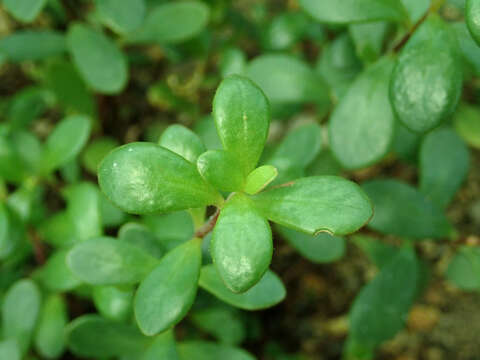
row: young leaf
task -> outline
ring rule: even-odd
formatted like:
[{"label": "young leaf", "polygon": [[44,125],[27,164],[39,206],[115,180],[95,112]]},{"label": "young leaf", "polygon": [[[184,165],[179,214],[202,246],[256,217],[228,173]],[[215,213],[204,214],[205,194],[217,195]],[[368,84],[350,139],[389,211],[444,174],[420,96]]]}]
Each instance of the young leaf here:
[{"label": "young leaf", "polygon": [[200,155],[197,161],[197,169],[204,179],[218,190],[229,192],[239,191],[243,188],[245,181],[245,176],[241,164],[231,152],[222,150],[210,150]]},{"label": "young leaf", "polygon": [[158,360],[162,359],[169,360],[180,360],[177,350],[174,335],[173,330],[168,330],[156,336],[154,341],[152,343],[144,353],[140,359],[143,360]]},{"label": "young leaf", "polygon": [[14,62],[18,62],[32,60],[38,60],[61,54],[66,50],[66,45],[64,36],[58,32],[47,30],[19,30],[10,35],[0,39],[0,53],[4,54],[7,59]]},{"label": "young leaf", "polygon": [[89,118],[79,115],[73,115],[67,117],[60,122],[50,134],[46,141],[44,151],[42,157],[42,165],[41,167],[44,173],[48,173],[67,163],[75,157],[81,150],[86,143],[90,134],[91,126],[91,122]]},{"label": "young leaf", "polygon": [[451,227],[442,211],[438,208],[421,193],[411,186],[395,180],[374,180],[361,185],[372,200],[375,207],[375,214],[370,222],[368,226],[373,229],[382,233],[387,234],[416,239],[444,237],[450,235]]},{"label": "young leaf", "polygon": [[56,250],[48,259],[44,266],[39,270],[38,279],[44,287],[53,292],[64,291],[69,291],[82,284],[81,280],[75,276],[67,265],[66,258],[69,250]]},{"label": "young leaf", "polygon": [[196,327],[210,334],[224,344],[233,345],[240,344],[246,338],[246,329],[238,311],[230,307],[222,306],[218,306],[194,311],[191,315],[191,319]]},{"label": "young leaf", "polygon": [[401,251],[381,271],[356,297],[349,314],[350,324],[350,336],[362,344],[374,346],[392,337],[403,328],[405,320],[416,293],[417,273],[417,260],[413,249],[407,248]]},{"label": "young leaf", "polygon": [[236,193],[226,204],[222,210],[213,231],[213,235],[210,249],[213,261],[226,286],[235,293],[241,293],[247,291],[260,280],[268,268],[272,258],[273,249],[271,229],[268,223],[255,209],[247,197]]},{"label": "young leaf", "polygon": [[319,176],[300,179],[258,194],[252,197],[256,208],[266,217],[270,220],[284,226],[313,235],[322,230],[337,235],[344,235],[355,231],[367,223],[372,215],[372,206],[367,196],[357,184],[339,177],[331,176]]},{"label": "young leaf", "polygon": [[126,85],[128,78],[128,74],[127,61],[124,55],[110,39],[105,35],[82,24],[76,23],[69,28],[67,35],[67,46],[74,63],[87,84],[95,90],[102,93],[111,94],[120,92]]},{"label": "young leaf", "polygon": [[467,147],[460,137],[450,128],[441,128],[434,130],[425,136],[420,151],[420,191],[428,198],[441,208],[445,208],[450,202],[462,184],[468,174],[469,166],[469,152]]},{"label": "young leaf", "polygon": [[20,21],[28,23],[33,21],[39,14],[41,12],[47,1],[48,0],[3,0],[3,4],[6,10],[12,14],[14,18]]},{"label": "young leaf", "polygon": [[480,0],[466,0],[465,13],[466,23],[472,37],[480,46]]},{"label": "young leaf", "polygon": [[199,284],[202,288],[211,293],[221,300],[233,306],[246,310],[258,310],[271,307],[282,301],[286,295],[286,290],[281,280],[276,274],[269,270],[265,274],[257,284],[244,293],[236,294],[231,292],[224,284],[214,265],[207,265],[202,268],[200,275]]},{"label": "young leaf", "polygon": [[175,124],[170,126],[164,131],[159,140],[158,144],[165,148],[174,152],[183,157],[187,160],[193,163],[196,163],[198,157],[206,151],[205,147],[199,137],[191,130],[181,125]]},{"label": "young leaf", "polygon": [[99,168],[99,181],[101,189],[111,201],[126,212],[140,214],[155,212],[168,212],[216,204],[222,201],[220,194],[215,189],[205,182],[198,172],[194,164],[189,162],[179,155],[156,144],[139,142],[125,145],[116,149],[106,156]]},{"label": "young leaf", "polygon": [[261,191],[267,187],[277,177],[278,173],[277,169],[273,166],[269,165],[264,165],[259,167],[251,172],[248,176],[245,183],[244,190],[247,194],[253,195]]},{"label": "young leaf", "polygon": [[95,306],[100,314],[107,319],[122,322],[126,321],[131,313],[133,300],[133,289],[127,288],[121,288],[114,286],[95,286],[93,289],[93,299]]},{"label": "young leaf", "polygon": [[304,0],[300,0],[300,5],[307,13],[320,22],[345,24],[359,22],[368,22],[380,20],[385,20],[399,22],[407,20],[408,16],[406,10],[399,0],[363,0],[359,2],[356,0],[338,0],[334,2],[330,1]]},{"label": "young leaf", "polygon": [[66,343],[65,330],[68,320],[67,308],[64,299],[59,295],[50,295],[45,301],[43,305],[35,335],[34,341],[37,352],[42,356],[49,359],[60,357],[64,350]]},{"label": "young leaf", "polygon": [[155,258],[159,259],[163,256],[165,251],[162,245],[159,240],[152,231],[151,231],[145,226],[138,223],[130,222],[125,224],[119,229],[118,236],[120,241],[123,241],[136,246],[148,253]]},{"label": "young leaf", "polygon": [[170,2],[162,4],[156,7],[150,12],[141,28],[131,36],[131,41],[138,42],[154,42],[162,44],[178,43],[189,39],[199,34],[207,25],[209,18],[209,7],[200,1],[187,1],[178,2]]},{"label": "young leaf", "polygon": [[268,101],[260,88],[247,78],[236,75],[233,75],[224,79],[218,88],[215,95],[213,103],[213,114],[219,136],[225,150],[230,151],[240,162],[245,176],[254,169],[261,155],[267,138],[270,120],[270,114]]},{"label": "young leaf", "polygon": [[392,75],[390,86],[390,97],[392,105],[398,118],[410,129],[417,132],[427,131],[438,125],[453,113],[457,105],[462,89],[462,65],[455,34],[438,16],[430,16],[415,33],[403,49],[398,59]]},{"label": "young leaf", "polygon": [[180,355],[180,359],[185,360],[191,359],[200,360],[254,360],[255,358],[247,352],[242,349],[225,345],[202,341],[190,341],[186,342],[178,343],[178,351]]},{"label": "young leaf", "polygon": [[101,21],[103,23],[114,31],[120,34],[126,34],[140,27],[144,19],[146,11],[145,0],[123,0],[119,2],[115,0],[95,0],[95,3],[98,14]]},{"label": "young leaf", "polygon": [[480,290],[480,249],[476,247],[462,246],[458,251],[449,264],[446,274],[447,279],[462,289],[470,291],[476,291]]},{"label": "young leaf", "polygon": [[143,333],[149,336],[155,335],[173,326],[183,319],[192,305],[196,295],[201,264],[201,240],[196,238],[176,248],[163,257],[158,265],[141,283],[136,294],[134,308],[136,320]]},{"label": "young leaf", "polygon": [[84,315],[76,319],[68,325],[67,332],[69,349],[77,356],[92,358],[107,358],[131,355],[135,355],[142,352],[150,343],[150,339],[144,336],[133,326],[104,319],[97,315]]},{"label": "young leaf", "polygon": [[29,279],[22,279],[13,284],[6,293],[3,300],[2,311],[2,326],[3,336],[6,338],[13,337],[18,341],[22,353],[26,353],[36,324],[41,304],[41,295],[40,291],[35,283]]},{"label": "young leaf", "polygon": [[85,241],[77,245],[71,250],[67,256],[67,264],[75,276],[90,284],[98,285],[133,284],[139,282],[157,265],[158,261],[137,247],[117,240],[113,238],[104,237],[100,237]]},{"label": "young leaf", "polygon": [[370,67],[356,79],[334,110],[329,123],[329,137],[332,151],[343,166],[349,169],[357,169],[370,165],[383,157],[388,151],[393,138],[395,119],[388,96],[388,91],[390,79],[394,62],[392,58],[386,57]]},{"label": "young leaf", "polygon": [[346,246],[345,241],[342,237],[332,236],[326,233],[321,233],[314,236],[300,232],[278,225],[275,228],[294,248],[298,250],[300,254],[309,260],[315,263],[327,263],[335,261],[339,259],[344,255]]},{"label": "young leaf", "polygon": [[461,136],[463,140],[471,146],[475,148],[480,149],[480,110],[478,107],[464,104],[459,107],[454,117],[454,124],[456,132]]}]

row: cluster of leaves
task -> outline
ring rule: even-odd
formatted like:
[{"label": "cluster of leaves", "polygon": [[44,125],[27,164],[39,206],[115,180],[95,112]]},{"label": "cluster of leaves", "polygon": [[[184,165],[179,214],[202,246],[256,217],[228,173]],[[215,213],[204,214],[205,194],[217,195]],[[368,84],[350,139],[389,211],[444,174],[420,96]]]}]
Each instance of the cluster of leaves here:
[{"label": "cluster of leaves", "polygon": [[[464,290],[480,291],[480,252],[476,246],[459,245],[460,235],[445,213],[469,173],[469,147],[480,148],[480,108],[474,105],[480,71],[480,0],[467,0],[464,21],[447,21],[445,10],[463,12],[461,4],[436,0],[298,0],[292,8],[269,17],[268,0],[244,10],[221,1],[111,0],[85,0],[76,2],[53,0],[3,0],[0,16],[12,23],[10,33],[0,39],[0,72],[19,71],[29,85],[0,100],[3,121],[0,125],[0,294],[1,304],[0,359],[60,358],[67,350],[82,358],[155,359],[254,359],[253,355],[237,347],[247,338],[247,311],[260,310],[279,304],[287,294],[280,277],[269,269],[273,253],[273,235],[283,239],[313,263],[329,263],[344,256],[347,236],[366,224],[370,232],[347,238],[366,253],[379,272],[360,292],[351,306],[349,335],[344,348],[344,359],[373,359],[376,348],[402,330],[410,308],[428,283],[428,267],[417,255],[415,243],[431,239],[451,241],[455,252],[445,275]],[[135,91],[134,86],[141,86],[141,95],[158,114],[175,114],[176,125],[157,120],[145,129],[144,139],[119,146],[123,140],[104,135],[105,99]],[[418,185],[392,178],[372,178],[358,185],[340,175],[362,178],[357,170],[381,168],[396,161],[418,167]],[[177,341],[174,329],[186,316],[196,330]],[[215,90],[212,116],[201,117],[211,108],[198,100]],[[168,65],[160,81],[153,76],[159,61]],[[312,67],[308,48],[322,49]],[[77,302],[93,304],[96,312],[78,308]],[[137,112],[134,102],[117,114]],[[194,66],[194,74],[185,80],[184,70]],[[215,342],[197,334],[208,334]]]}]

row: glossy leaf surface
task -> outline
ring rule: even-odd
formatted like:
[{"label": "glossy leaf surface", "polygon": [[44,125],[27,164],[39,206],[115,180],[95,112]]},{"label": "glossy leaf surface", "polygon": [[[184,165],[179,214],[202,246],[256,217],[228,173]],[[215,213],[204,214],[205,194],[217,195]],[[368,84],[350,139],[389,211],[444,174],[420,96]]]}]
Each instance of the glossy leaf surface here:
[{"label": "glossy leaf surface", "polygon": [[253,195],[261,191],[269,185],[277,177],[278,173],[277,169],[273,166],[269,165],[265,165],[260,167],[259,167],[251,172],[248,176],[246,180],[244,191],[248,194]]},{"label": "glossy leaf surface", "polygon": [[245,176],[240,162],[231,152],[222,150],[209,150],[201,155],[198,159],[197,166],[199,172],[205,180],[218,190],[230,192],[242,190],[245,182]]},{"label": "glossy leaf surface", "polygon": [[181,125],[175,124],[168,127],[162,134],[159,140],[159,145],[180,155],[190,162],[195,163],[200,155],[206,151],[205,147],[199,137],[189,129]]}]

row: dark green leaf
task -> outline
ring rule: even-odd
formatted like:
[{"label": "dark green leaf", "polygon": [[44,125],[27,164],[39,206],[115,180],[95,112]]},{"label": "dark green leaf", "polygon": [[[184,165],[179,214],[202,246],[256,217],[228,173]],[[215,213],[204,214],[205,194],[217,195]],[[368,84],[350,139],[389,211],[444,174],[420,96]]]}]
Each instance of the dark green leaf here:
[{"label": "dark green leaf", "polygon": [[47,1],[48,0],[3,0],[3,4],[6,10],[13,15],[14,18],[20,21],[25,22],[32,22],[39,14],[41,12]]},{"label": "dark green leaf", "polygon": [[36,119],[41,115],[52,102],[51,94],[44,88],[36,86],[31,86],[22,89],[14,95],[8,108],[7,117],[11,128],[15,130],[28,127]]},{"label": "dark green leaf", "polygon": [[60,357],[64,350],[66,343],[65,330],[68,320],[67,308],[64,299],[59,295],[50,295],[45,301],[43,305],[35,335],[35,348],[40,355],[48,359]]},{"label": "dark green leaf", "polygon": [[172,330],[167,330],[161,334],[157,335],[152,343],[142,356],[140,360],[158,360],[162,359],[169,360],[179,360],[179,356],[177,352],[174,334]]},{"label": "dark green leaf", "polygon": [[134,294],[133,289],[127,288],[121,288],[113,286],[96,286],[93,290],[93,299],[95,306],[100,314],[107,319],[117,321],[123,322],[127,320],[132,311],[133,296]]},{"label": "dark green leaf", "polygon": [[201,240],[196,238],[176,248],[163,257],[158,265],[141,283],[136,294],[134,307],[136,320],[142,332],[149,336],[157,334],[173,326],[183,319],[192,305],[196,295],[201,264]]},{"label": "dark green leaf", "polygon": [[144,19],[146,11],[146,6],[144,0],[124,0],[120,1],[112,0],[95,0],[95,3],[100,20],[107,26],[117,33],[122,34],[128,33],[140,27]]},{"label": "dark green leaf", "polygon": [[149,254],[154,257],[159,259],[163,256],[164,252],[164,248],[158,239],[153,232],[149,230],[146,226],[138,223],[129,222],[123,225],[118,232],[118,236],[120,240],[136,246],[142,249]]},{"label": "dark green leaf", "polygon": [[66,50],[66,46],[64,36],[60,33],[48,30],[20,30],[0,40],[0,52],[5,55],[7,59],[14,62],[18,62],[30,60],[38,60],[61,54]]},{"label": "dark green leaf", "polygon": [[254,169],[261,155],[267,138],[270,120],[270,114],[268,101],[260,88],[247,78],[236,75],[233,75],[223,80],[216,92],[213,104],[213,114],[217,128],[218,133],[225,150],[229,151],[241,162],[245,177]]},{"label": "dark green leaf", "polygon": [[264,46],[269,50],[285,50],[294,45],[304,37],[307,31],[309,23],[309,18],[305,13],[298,11],[294,12],[289,12],[281,13],[273,18],[266,30],[263,37]]},{"label": "dark green leaf", "polygon": [[390,23],[383,21],[375,22],[359,24],[353,24],[349,26],[349,31],[355,46],[358,55],[364,62],[375,62],[381,55],[386,38],[390,29]]},{"label": "dark green leaf", "polygon": [[455,115],[454,120],[454,125],[457,132],[463,139],[466,142],[471,146],[480,149],[480,110],[478,107],[464,104],[460,106]]},{"label": "dark green leaf", "polygon": [[246,338],[246,329],[237,311],[231,308],[218,306],[199,310],[192,313],[191,318],[194,324],[200,329],[212,335],[222,343],[230,345],[235,345],[240,343]]},{"label": "dark green leaf", "polygon": [[264,165],[259,167],[251,172],[248,176],[245,183],[244,191],[248,194],[253,195],[261,191],[267,187],[277,177],[278,173],[277,169],[273,166],[269,165]]},{"label": "dark green leaf", "polygon": [[199,285],[204,289],[211,293],[221,300],[233,306],[246,310],[258,310],[271,307],[282,301],[286,295],[286,291],[281,279],[269,269],[258,283],[246,292],[239,294],[232,293],[224,284],[214,265],[208,265],[203,267],[200,274]]},{"label": "dark green leaf", "polygon": [[468,29],[464,21],[458,21],[460,22],[449,23],[456,35],[461,53],[464,61],[464,77],[467,78],[472,75],[480,75],[480,48],[477,44],[472,38]]},{"label": "dark green leaf", "polygon": [[476,0],[466,0],[465,13],[466,23],[471,35],[480,47],[480,1]]},{"label": "dark green leaf", "polygon": [[119,226],[124,223],[127,216],[127,214],[120,209],[115,205],[111,203],[104,193],[101,193],[100,198],[100,208],[102,223],[105,227],[114,227]]},{"label": "dark green leaf", "polygon": [[0,259],[4,260],[4,259],[13,254],[20,245],[24,236],[25,232],[24,227],[19,217],[5,204],[0,203]]},{"label": "dark green leaf", "polygon": [[236,74],[238,75],[242,75],[245,73],[246,65],[246,55],[241,49],[237,48],[227,48],[222,54],[219,66],[221,71],[222,77],[227,77],[227,76]]},{"label": "dark green leaf", "polygon": [[255,360],[255,358],[244,350],[226,345],[219,344],[203,341],[189,341],[178,344],[178,350],[181,360],[187,360],[191,359],[200,360]]},{"label": "dark green leaf", "polygon": [[167,251],[171,250],[177,246],[191,239],[194,234],[194,224],[191,215],[185,211],[176,212],[162,215],[154,214],[148,215],[143,217],[143,222],[156,236]]},{"label": "dark green leaf", "polygon": [[284,226],[314,235],[319,232],[324,231],[337,235],[344,235],[355,231],[367,223],[372,215],[372,206],[368,198],[358,185],[342,178],[333,176],[303,178],[261,193],[252,197],[255,205],[265,217],[272,221]]},{"label": "dark green leaf", "polygon": [[393,66],[393,58],[384,58],[369,68],[356,79],[333,112],[329,124],[329,136],[332,151],[345,168],[356,169],[373,164],[384,156],[389,149],[393,136],[395,120],[388,96],[389,81]]},{"label": "dark green leaf", "polygon": [[197,159],[206,149],[199,137],[189,129],[181,125],[176,124],[170,126],[164,131],[159,140],[158,144],[165,148],[174,152],[183,157],[187,160],[193,163],[196,163]]},{"label": "dark green leaf", "polygon": [[370,261],[374,264],[380,269],[389,263],[396,256],[399,251],[397,247],[383,242],[379,239],[374,238],[369,236],[358,234],[360,235],[354,235],[352,238],[353,243],[359,247],[368,257]]},{"label": "dark green leaf", "polygon": [[157,265],[158,261],[137,247],[124,242],[119,241],[113,238],[101,237],[85,241],[75,246],[69,253],[67,257],[67,264],[75,276],[90,284],[99,285],[132,284],[139,282]]},{"label": "dark green leaf", "polygon": [[447,279],[462,289],[471,291],[473,290],[477,291],[480,290],[480,248],[466,246],[462,246],[458,251],[449,264],[446,274]]},{"label": "dark green leaf", "polygon": [[410,16],[410,20],[412,24],[414,24],[419,20],[420,20],[423,15],[428,11],[430,6],[431,0],[401,0],[401,1],[408,12]]},{"label": "dark green leaf", "polygon": [[414,188],[401,182],[394,180],[375,180],[363,184],[363,188],[371,199],[375,208],[375,214],[369,224],[370,228],[383,233],[410,238],[420,239],[427,238],[438,238],[448,236],[451,231],[451,227],[442,211],[438,208],[422,194]]},{"label": "dark green leaf", "polygon": [[168,212],[216,204],[223,202],[219,193],[215,189],[205,182],[198,172],[194,164],[189,162],[179,155],[156,144],[139,142],[125,145],[116,149],[106,156],[99,168],[99,181],[101,189],[113,203],[125,211],[138,214],[156,212]]},{"label": "dark green leaf", "polygon": [[206,181],[219,190],[228,192],[239,191],[244,188],[245,181],[245,177],[242,165],[239,161],[230,151],[218,150],[209,150],[198,157],[197,168],[199,172]]}]

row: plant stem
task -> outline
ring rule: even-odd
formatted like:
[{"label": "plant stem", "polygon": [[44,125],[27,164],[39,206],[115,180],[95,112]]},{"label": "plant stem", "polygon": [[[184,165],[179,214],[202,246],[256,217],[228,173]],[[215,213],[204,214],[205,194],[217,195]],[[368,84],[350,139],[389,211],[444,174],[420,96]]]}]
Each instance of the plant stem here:
[{"label": "plant stem", "polygon": [[425,13],[413,26],[405,36],[399,41],[397,45],[394,46],[393,51],[395,53],[399,52],[408,41],[421,24],[426,20],[428,16],[431,12],[433,5],[432,6],[429,10],[428,9]]},{"label": "plant stem", "polygon": [[195,232],[194,237],[200,238],[204,238],[210,231],[212,231],[218,219],[220,213],[220,209],[218,207],[215,213],[214,213],[206,223]]},{"label": "plant stem", "polygon": [[28,232],[30,241],[32,244],[34,252],[35,258],[37,264],[42,265],[44,264],[46,260],[45,253],[45,249],[40,238],[34,229],[30,228]]}]

